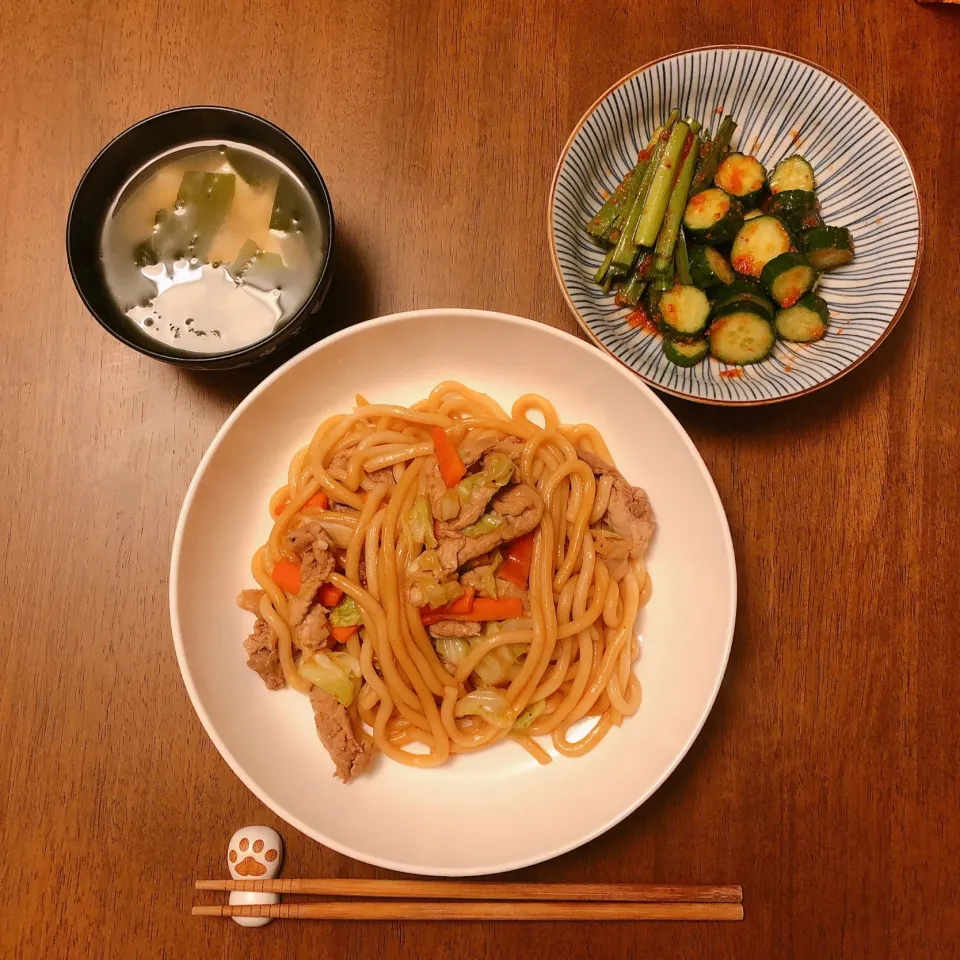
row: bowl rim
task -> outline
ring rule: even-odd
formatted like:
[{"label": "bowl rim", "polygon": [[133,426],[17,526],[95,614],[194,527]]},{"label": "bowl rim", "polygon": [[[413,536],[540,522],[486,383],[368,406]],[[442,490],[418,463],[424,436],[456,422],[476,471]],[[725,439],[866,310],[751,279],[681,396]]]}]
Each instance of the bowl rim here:
[{"label": "bowl rim", "polygon": [[[891,333],[909,304],[918,281],[924,250],[924,226],[923,211],[916,172],[905,146],[883,113],[855,87],[826,67],[794,53],[765,46],[749,44],[710,44],[677,51],[651,60],[622,77],[607,88],[584,112],[568,137],[560,153],[551,182],[547,208],[547,226],[550,254],[555,276],[566,304],[577,323],[592,343],[654,389],[688,401],[715,406],[736,407],[764,406],[799,398],[826,387],[852,371],[872,355]],[[900,149],[905,161],[913,189],[918,218],[918,248],[910,282],[900,304],[891,320],[875,342],[854,361],[822,382],[785,395],[753,400],[731,400],[696,396],[664,385],[636,370],[617,356],[598,338],[573,302],[564,280],[557,253],[553,217],[558,180],[569,150],[586,122],[602,102],[617,89],[641,73],[663,62],[691,54],[716,50],[723,51],[739,50],[758,51],[788,58],[813,68],[844,86],[875,114]]]},{"label": "bowl rim", "polygon": [[724,646],[720,668],[699,718],[677,754],[656,781],[614,817],[559,846],[534,855],[488,867],[468,869],[427,864],[409,864],[361,852],[321,833],[295,816],[249,776],[214,727],[204,707],[187,662],[178,610],[178,595],[180,583],[179,559],[187,522],[196,494],[222,441],[237,419],[288,371],[324,349],[368,329],[416,321],[419,317],[452,316],[475,319],[492,319],[527,328],[535,328],[545,336],[558,338],[600,359],[615,371],[620,367],[608,354],[593,351],[589,344],[559,328],[515,315],[481,309],[436,307],[399,312],[371,319],[347,328],[311,345],[270,374],[238,404],[208,445],[192,477],[178,517],[171,550],[168,597],[171,630],[180,674],[197,717],[222,758],[246,787],[275,814],[307,837],[353,859],[400,872],[449,877],[489,875],[518,869],[550,860],[587,844],[623,821],[645,803],[672,775],[699,736],[715,704],[727,670],[735,633],[738,599],[737,564],[729,521],[715,482],[692,438],[663,400],[640,378],[634,381],[677,432],[706,484],[708,494],[720,521],[724,553],[729,574],[726,586],[731,601],[729,618],[723,626]]},{"label": "bowl rim", "polygon": [[[238,360],[256,360],[262,348],[285,333],[294,322],[300,319],[320,291],[324,291],[330,283],[333,269],[336,231],[334,211],[329,189],[316,163],[304,147],[292,135],[275,123],[257,114],[239,108],[215,104],[192,104],[162,110],[140,119],[113,136],[87,165],[75,188],[68,210],[65,232],[66,257],[73,285],[87,311],[110,335],[143,355],[184,368],[208,369],[214,366],[236,366]],[[71,241],[75,226],[75,214],[77,201],[94,168],[124,139],[138,129],[163,117],[197,111],[212,111],[226,115],[237,116],[269,128],[285,140],[293,150],[299,153],[319,184],[319,192],[310,184],[303,185],[317,202],[327,221],[329,236],[323,263],[308,297],[297,311],[292,314],[282,326],[255,342],[227,352],[191,355],[174,355],[142,345],[109,324],[92,305],[75,267]]]}]

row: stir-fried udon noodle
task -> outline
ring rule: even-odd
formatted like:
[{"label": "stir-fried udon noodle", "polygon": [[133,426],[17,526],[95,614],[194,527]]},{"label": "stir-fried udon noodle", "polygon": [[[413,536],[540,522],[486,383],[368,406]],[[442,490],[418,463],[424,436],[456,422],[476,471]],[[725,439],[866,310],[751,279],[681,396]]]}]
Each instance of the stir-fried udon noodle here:
[{"label": "stir-fried udon noodle", "polygon": [[538,395],[521,396],[508,413],[488,396],[448,381],[411,407],[371,403],[358,395],[355,410],[321,422],[310,443],[294,454],[286,480],[268,503],[274,523],[267,543],[253,555],[252,572],[261,589],[243,591],[237,601],[258,617],[245,645],[249,664],[272,690],[287,686],[310,695],[319,736],[344,781],[363,772],[376,752],[408,766],[429,767],[510,738],[544,764],[551,760],[546,737],[560,755],[581,756],[640,707],[641,688],[632,668],[639,651],[634,622],[652,590],[643,559],[655,526],[646,494],[622,478],[600,433],[592,425],[561,425],[551,402]]}]

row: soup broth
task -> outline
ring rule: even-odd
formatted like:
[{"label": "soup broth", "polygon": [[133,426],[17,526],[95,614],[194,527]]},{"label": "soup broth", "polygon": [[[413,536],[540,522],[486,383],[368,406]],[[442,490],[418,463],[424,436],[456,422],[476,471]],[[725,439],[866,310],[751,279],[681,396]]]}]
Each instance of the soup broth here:
[{"label": "soup broth", "polygon": [[195,143],[161,155],[138,171],[120,192],[106,219],[101,240],[101,258],[107,286],[119,310],[141,331],[171,353],[210,354],[231,352],[262,340],[294,315],[310,296],[322,269],[328,245],[327,227],[312,198],[295,174],[277,159],[248,145],[220,141]]}]

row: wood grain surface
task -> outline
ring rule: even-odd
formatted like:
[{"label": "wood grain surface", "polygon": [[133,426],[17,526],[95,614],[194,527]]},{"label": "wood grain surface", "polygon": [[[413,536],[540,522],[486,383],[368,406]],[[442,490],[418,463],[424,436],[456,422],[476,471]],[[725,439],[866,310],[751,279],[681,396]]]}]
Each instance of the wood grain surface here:
[{"label": "wood grain surface", "polygon": [[[960,14],[903,0],[755,3],[744,0],[535,2],[420,0],[295,3],[67,0],[0,3],[0,516],[4,550],[0,599],[0,863],[9,883],[0,917],[0,957],[519,958],[524,957],[911,958],[956,956],[960,939],[960,737],[960,632],[952,606],[960,587],[960,293],[956,194],[960,97]],[[167,619],[168,560],[180,502],[203,451],[232,408],[269,370],[197,376],[142,358],[109,337],[88,317],[72,287],[63,252],[65,216],[76,181],[104,141],[144,115],[176,105],[209,102],[240,106],[269,117],[296,136],[316,159],[332,191],[342,240],[334,286],[314,336],[368,317],[420,306],[476,306],[525,315],[576,332],[554,281],[546,246],[545,211],[550,178],[566,134],[600,91],[643,62],[684,48],[722,42],[757,43],[816,60],[852,83],[890,120],[917,167],[925,219],[926,258],[916,294],[896,330],[869,362],[829,389],[774,408],[734,411],[668,400],[708,463],[729,515],[739,567],[740,608],[733,656],[716,706],[694,748],[662,789],[624,824],[582,849],[511,879],[743,884],[746,920],[738,924],[559,924],[275,923],[259,931],[189,915],[195,878],[221,875],[227,839],[240,824],[262,822],[280,829],[288,845],[284,876],[390,876],[324,849],[285,826],[241,785],[204,734],[180,681]]]}]

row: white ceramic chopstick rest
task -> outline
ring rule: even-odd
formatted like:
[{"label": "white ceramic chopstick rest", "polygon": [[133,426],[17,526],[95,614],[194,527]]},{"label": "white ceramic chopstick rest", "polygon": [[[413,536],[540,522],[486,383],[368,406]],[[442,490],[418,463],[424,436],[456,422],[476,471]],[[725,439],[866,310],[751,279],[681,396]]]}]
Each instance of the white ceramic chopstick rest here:
[{"label": "white ceramic chopstick rest", "polygon": [[[271,828],[264,826],[248,826],[237,831],[229,841],[228,862],[231,878],[240,880],[275,879],[279,873],[283,858],[283,844],[280,835]],[[259,904],[275,904],[281,902],[278,894],[234,891],[229,894],[229,904],[234,905]],[[259,927],[271,922],[270,918],[255,918],[233,917],[235,922],[244,927]]]}]

